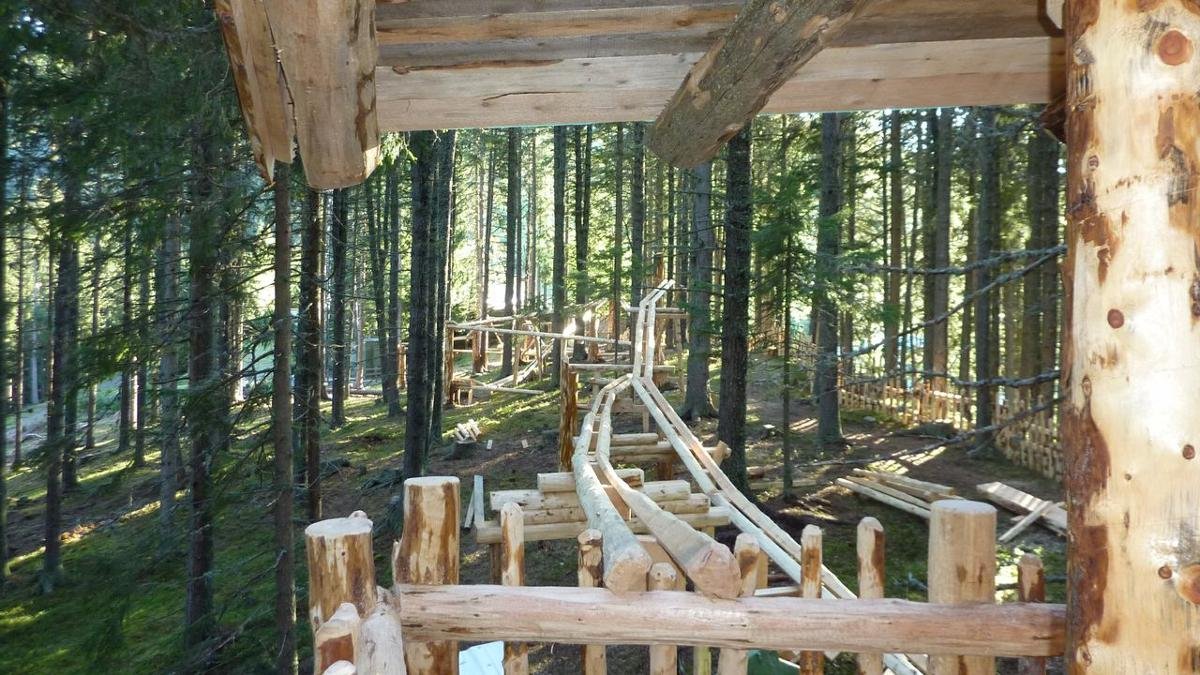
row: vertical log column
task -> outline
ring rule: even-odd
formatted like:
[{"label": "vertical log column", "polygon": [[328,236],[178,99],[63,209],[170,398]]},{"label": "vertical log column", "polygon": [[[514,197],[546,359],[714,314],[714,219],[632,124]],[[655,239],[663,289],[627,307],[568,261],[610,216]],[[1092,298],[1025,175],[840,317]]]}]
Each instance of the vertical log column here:
[{"label": "vertical log column", "polygon": [[[649,650],[650,664],[649,669],[650,675],[677,675],[678,668],[677,661],[677,647],[673,645],[650,645]],[[675,567],[671,564],[666,562],[658,562],[651,567],[648,577],[648,587],[650,591],[675,590],[679,580]]]},{"label": "vertical log column", "polygon": [[577,424],[578,408],[578,372],[569,366],[569,355],[566,347],[567,341],[563,340],[561,353],[560,394],[559,453],[559,471],[571,471],[571,458],[574,452],[573,438]]},{"label": "vertical log column", "polygon": [[[803,529],[801,538],[802,556],[802,575],[801,594],[803,598],[819,599],[821,594],[821,573],[823,565],[823,535],[821,529],[814,525],[808,525]],[[824,672],[824,653],[817,651],[806,651],[801,653],[799,664],[801,674],[806,675],[819,675]]]},{"label": "vertical log column", "polygon": [[344,603],[354,604],[359,616],[368,616],[376,606],[376,587],[372,539],[372,521],[359,510],[349,517],[328,519],[309,525],[305,531],[309,580],[309,619],[314,634]]},{"label": "vertical log column", "polygon": [[1066,4],[1067,66],[1067,257],[1063,265],[1065,326],[1062,350],[1064,403],[1061,418],[1069,516],[1067,669],[1074,673],[1190,673],[1200,671],[1200,463],[1196,456],[1200,441],[1197,379],[1200,369],[1200,200],[1197,190],[1200,159],[1200,104],[1195,89],[1200,77],[1200,15],[1193,1],[1132,2],[1068,0]]},{"label": "vertical log column", "polygon": [[[426,585],[457,584],[459,580],[459,479],[454,477],[420,477],[407,479],[404,484],[404,527],[402,536],[393,549],[393,578],[396,584],[422,584]],[[406,642],[404,646],[406,669],[413,675],[455,675],[458,671],[458,642],[421,642]]]},{"label": "vertical log column", "polygon": [[[517,503],[509,502],[502,506],[499,517],[501,532],[502,563],[501,580],[504,586],[523,586],[525,581],[524,550],[524,534],[522,509]],[[523,643],[507,641],[504,646],[504,659],[503,663],[505,675],[527,675],[529,671],[527,645]]]},{"label": "vertical log column", "polygon": [[[578,536],[578,587],[595,588],[602,586],[602,536],[600,531],[595,529],[587,529]],[[605,675],[607,672],[605,644],[584,645],[582,649],[582,671],[584,675]]]},{"label": "vertical log column", "polygon": [[[1020,602],[1040,603],[1045,602],[1045,583],[1043,563],[1037,555],[1030,553],[1025,553],[1018,563],[1018,578],[1019,598]],[[1047,659],[1043,657],[1024,657],[1018,660],[1017,669],[1018,675],[1046,675]]]},{"label": "vertical log column", "polygon": [[[882,526],[876,518],[866,517],[861,520],[857,530],[857,551],[859,594],[860,599],[879,599],[884,597],[885,579],[885,535]],[[857,656],[859,675],[881,675],[883,671],[882,655],[878,653],[862,653]]]},{"label": "vertical log column", "polygon": [[[759,576],[766,558],[753,534],[740,533],[735,542],[734,553],[738,563],[740,578],[740,597],[752,596],[759,585]],[[718,662],[718,675],[745,675],[748,667],[749,651],[725,648],[720,651]]]},{"label": "vertical log column", "polygon": [[[964,500],[943,500],[932,503],[929,539],[928,574],[929,602],[946,604],[994,602],[996,566],[996,509],[988,504]],[[995,658],[986,656],[933,655],[929,661],[931,675],[991,675],[995,673]]]}]

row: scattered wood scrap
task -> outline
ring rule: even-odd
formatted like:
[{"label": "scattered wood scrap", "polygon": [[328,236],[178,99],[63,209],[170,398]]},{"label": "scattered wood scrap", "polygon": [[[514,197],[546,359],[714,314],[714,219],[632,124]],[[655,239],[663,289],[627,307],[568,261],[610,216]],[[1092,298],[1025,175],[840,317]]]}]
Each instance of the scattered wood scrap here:
[{"label": "scattered wood scrap", "polygon": [[480,428],[474,419],[470,419],[466,422],[456,424],[454,432],[454,440],[457,445],[473,445],[478,442],[479,437],[482,433]]},{"label": "scattered wood scrap", "polygon": [[[1030,518],[1027,524],[1024,518],[1016,524],[1022,528],[1016,532],[1018,533],[1034,522],[1040,522],[1059,535],[1065,535],[1067,528],[1067,511],[1060,505],[1040,498],[1000,482],[993,482],[977,485],[976,489],[990,501],[1000,506],[1024,516],[1029,516],[1036,512],[1040,512],[1040,518]],[[1010,539],[1017,535],[1012,533]]]},{"label": "scattered wood scrap", "polygon": [[892,473],[855,469],[853,475],[837,479],[837,484],[865,497],[867,497],[927,520],[931,518],[931,504],[936,501],[947,499],[958,499],[951,487],[940,484],[918,480]]}]

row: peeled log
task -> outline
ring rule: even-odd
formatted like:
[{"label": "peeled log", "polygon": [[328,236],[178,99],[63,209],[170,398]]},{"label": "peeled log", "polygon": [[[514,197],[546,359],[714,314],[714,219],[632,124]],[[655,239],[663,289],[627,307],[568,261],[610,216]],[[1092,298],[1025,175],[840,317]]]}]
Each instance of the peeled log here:
[{"label": "peeled log", "polygon": [[349,517],[323,520],[308,526],[305,531],[309,577],[309,617],[314,632],[345,602],[352,603],[357,609],[359,616],[365,616],[374,609],[376,601],[376,588],[372,541],[372,522],[361,512],[356,512]]},{"label": "peeled log", "polygon": [[297,138],[307,183],[316,190],[348,187],[364,181],[378,165],[380,144],[376,113],[375,67],[378,53],[374,25],[375,2],[371,0],[263,0],[294,108]]},{"label": "peeled log", "polygon": [[[404,483],[404,526],[401,540],[394,545],[392,561],[393,577],[395,584],[457,584],[459,579],[459,479],[452,477],[421,477],[407,479]],[[407,669],[415,674],[456,672],[458,657],[457,643],[453,639],[431,642],[406,641],[404,646]]]},{"label": "peeled log", "polygon": [[1067,595],[1072,599],[1067,671],[1077,673],[1193,673],[1200,669],[1200,586],[1190,584],[1188,570],[1200,560],[1200,463],[1195,449],[1200,446],[1200,394],[1195,385],[1200,368],[1200,195],[1196,194],[1200,178],[1200,108],[1195,89],[1200,77],[1200,16],[1193,1],[1067,2],[1065,22],[1067,37],[1067,256],[1064,262],[1063,408],[1061,413],[1069,533]]},{"label": "peeled log", "polygon": [[646,144],[656,154],[669,163],[682,168],[691,168],[711,159],[766,103],[769,97],[803,65],[823,49],[827,40],[838,32],[864,0],[750,0],[728,32],[694,65],[682,84],[647,133]]},{"label": "peeled log", "polygon": [[[398,616],[387,601],[380,603],[372,614],[365,618],[361,625],[359,637],[358,659],[357,664],[361,672],[373,675],[407,675],[404,659],[402,628]],[[386,590],[380,589],[381,594],[388,594]]]}]

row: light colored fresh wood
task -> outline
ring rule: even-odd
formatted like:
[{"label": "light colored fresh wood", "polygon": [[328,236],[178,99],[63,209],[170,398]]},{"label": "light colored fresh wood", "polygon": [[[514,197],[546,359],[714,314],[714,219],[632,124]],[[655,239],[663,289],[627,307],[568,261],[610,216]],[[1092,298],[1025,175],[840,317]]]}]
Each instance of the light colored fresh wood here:
[{"label": "light colored fresh wood", "polygon": [[[649,656],[650,660],[649,669],[651,675],[677,675],[677,648],[673,645],[651,645],[649,649]],[[649,574],[648,590],[655,591],[676,590],[680,579],[675,567],[671,563],[663,562],[657,562],[652,567]]]},{"label": "light colored fresh wood", "polygon": [[[866,517],[859,522],[856,540],[859,599],[880,599],[884,597],[886,584],[885,571],[885,534],[882,526],[876,518]],[[878,653],[863,652],[857,655],[858,671],[860,675],[883,675],[883,657]]]},{"label": "light colored fresh wood", "polygon": [[387,601],[390,592],[380,587],[379,591],[384,600],[378,603],[374,611],[363,620],[359,633],[360,637],[356,663],[361,672],[376,675],[407,675],[404,661],[403,636],[400,621],[393,608],[393,604]]},{"label": "light colored fresh wood", "polygon": [[880,482],[930,502],[945,498],[954,498],[956,494],[954,489],[942,484],[914,479],[904,475],[882,471],[875,471],[856,468],[852,471],[854,475]]},{"label": "light colored fresh wood", "polygon": [[[404,526],[401,538],[393,547],[392,566],[395,594],[400,584],[432,585],[457,584],[459,579],[459,478],[431,476],[411,478],[404,481]],[[458,645],[456,639],[432,641],[405,640],[405,662],[408,671],[414,675],[455,672],[458,660]]]},{"label": "light colored fresh wood", "polygon": [[[1024,553],[1018,563],[1018,597],[1021,602],[1034,603],[1045,602],[1045,579],[1042,561],[1037,555],[1030,553]],[[1045,675],[1047,667],[1047,659],[1043,657],[1023,657],[1018,659],[1017,668],[1018,675]]]},{"label": "light colored fresh wood", "polygon": [[[801,543],[803,550],[803,563],[804,578],[801,585],[801,597],[811,599],[820,599],[822,586],[821,573],[823,566],[823,535],[821,529],[814,525],[806,525],[802,532]],[[819,675],[824,673],[824,654],[819,651],[808,650],[801,653],[799,663],[802,675]]]},{"label": "light colored fresh wood", "polygon": [[[530,526],[563,523],[580,523],[585,522],[587,517],[586,512],[580,505],[576,506],[534,510],[522,509],[522,513],[525,523]],[[655,502],[662,511],[679,516],[690,515],[707,514],[711,508],[708,497],[702,494],[693,494],[686,499]],[[619,513],[625,514],[620,504],[614,504]],[[614,497],[610,492],[610,501],[615,501]]]},{"label": "light colored fresh wood", "polygon": [[354,664],[348,661],[342,660],[332,664],[322,672],[322,675],[354,675],[358,672]]},{"label": "light colored fresh wood", "polygon": [[693,167],[709,159],[763,107],[771,94],[823,48],[828,40],[850,19],[861,0],[811,0],[807,1],[749,0],[729,30],[697,61],[647,133],[646,144],[659,157],[679,167]]},{"label": "light colored fresh wood", "polygon": [[[614,433],[610,442],[610,448],[615,449],[619,447],[636,446],[640,447],[649,445],[651,446],[659,442],[659,435],[654,432],[644,433],[637,432],[633,433]],[[596,444],[596,438],[593,437],[590,449],[594,451]],[[578,435],[573,439],[578,441]]]},{"label": "light colored fresh wood", "polygon": [[323,520],[308,526],[305,531],[309,580],[309,621],[314,632],[345,602],[353,603],[360,615],[367,615],[373,610],[376,602],[376,587],[372,537],[372,522],[359,510],[347,517]]},{"label": "light colored fresh wood", "polygon": [[[994,603],[996,564],[996,509],[989,504],[964,500],[943,500],[933,504],[929,532],[928,578],[929,598],[930,603]],[[994,658],[987,656],[942,655],[930,657],[931,675],[991,675],[996,672]]]},{"label": "light colored fresh wood", "polygon": [[603,338],[593,338],[565,333],[558,333],[542,331],[507,328],[501,328],[493,326],[477,326],[446,322],[446,328],[456,330],[463,330],[519,336],[568,340],[583,342],[597,342],[610,345],[629,346],[628,342]]},{"label": "light colored fresh wood", "polygon": [[[1044,505],[1046,501],[1000,482],[993,482],[977,485],[976,489],[988,499],[998,505],[1021,514],[1026,514]],[[1051,504],[1042,515],[1043,521],[1052,529],[1061,534],[1066,532],[1068,526],[1067,511],[1060,506]]]},{"label": "light colored fresh wood", "polygon": [[255,161],[262,176],[269,182],[273,181],[274,162],[291,163],[294,132],[291,102],[278,61],[264,4],[256,0],[215,0],[213,4],[229,58],[239,101]]},{"label": "light colored fresh wood", "polygon": [[472,527],[477,528],[485,519],[484,496],[484,484],[482,475],[473,475],[473,482],[472,505]]},{"label": "light colored fresh wood", "polygon": [[[568,492],[572,494],[575,490],[575,483],[573,473],[569,472],[556,472],[552,473],[537,473],[537,490],[544,494]],[[644,483],[644,473],[642,468],[619,468],[616,473],[631,487],[637,487]]]},{"label": "light colored fresh wood", "polygon": [[1052,655],[1061,653],[1065,637],[1065,609],[1062,605],[1012,603],[943,605],[892,599],[843,602],[789,597],[718,599],[694,593],[663,591],[619,595],[604,589],[525,586],[468,585],[464,586],[403,586],[397,599],[407,639],[515,640],[575,643],[707,645],[748,649],[791,649],[894,652],[908,650],[935,653],[973,653],[993,656]]},{"label": "light colored fresh wood", "polygon": [[[602,586],[602,535],[599,530],[589,529],[582,532],[578,537],[578,562],[577,583],[580,588],[597,588]],[[606,647],[602,644],[585,644],[582,648],[582,672],[586,675],[603,675],[607,672],[606,657]]]},{"label": "light colored fresh wood", "polygon": [[356,662],[359,645],[359,632],[361,620],[354,605],[348,602],[340,605],[330,618],[315,631],[314,642],[315,667],[318,672],[322,672],[337,661]]},{"label": "light colored fresh wood", "polygon": [[874,487],[866,485],[843,478],[838,478],[836,484],[862,495],[924,519],[930,519],[930,510],[884,493]]},{"label": "light colored fresh wood", "polygon": [[1046,511],[1055,506],[1052,502],[1046,501],[1024,516],[998,539],[998,543],[1006,543],[1010,541],[1020,534],[1044,515]]},{"label": "light colored fresh wood", "polygon": [[345,0],[338,2],[315,0],[263,0],[294,111],[296,136],[308,185],[318,189],[349,187],[365,180],[377,166],[381,154],[376,108],[376,64],[378,53],[375,36],[373,0]]},{"label": "light colored fresh wood", "polygon": [[[589,526],[586,520],[572,522],[525,525],[525,538],[527,542],[572,539]],[[696,528],[725,526],[731,522],[730,510],[723,506],[714,506],[705,513],[678,513],[679,518]],[[476,542],[480,544],[498,544],[500,540],[500,529],[497,521],[485,521],[478,526],[475,532]],[[629,529],[635,534],[645,534],[649,531],[640,520],[635,518],[628,523]]]},{"label": "light colored fresh wood", "polygon": [[930,502],[904,491],[881,482],[861,477],[854,476],[850,476],[842,479],[843,480],[860,485],[876,492],[884,494],[922,509],[928,510],[930,506]]},{"label": "light colored fresh wood", "polygon": [[[502,555],[501,584],[508,586],[523,586],[525,582],[523,523],[522,509],[517,503],[506,503],[500,509],[500,521],[502,537],[501,547]],[[504,647],[504,671],[506,675],[526,675],[529,670],[527,645],[522,642],[506,641]]]},{"label": "light colored fresh wood", "polygon": [[[492,509],[497,510],[505,503],[516,503],[529,510],[538,510],[576,507],[580,504],[578,495],[571,492],[557,491],[546,493],[539,490],[498,490],[490,493],[489,502]],[[655,502],[664,502],[686,500],[692,497],[691,488],[688,482],[683,480],[645,482],[634,488]],[[636,477],[642,475],[639,469],[633,471],[617,470],[616,474],[619,478],[624,475]]]},{"label": "light colored fresh wood", "polygon": [[[738,562],[741,585],[740,584],[740,597],[754,596],[758,585],[759,569],[765,557],[755,538],[748,533],[740,533],[735,542],[734,553]],[[748,652],[743,650],[724,648],[719,655],[717,671],[719,675],[745,675],[748,664]]]},{"label": "light colored fresh wood", "polygon": [[1060,29],[1064,27],[1063,21],[1065,0],[1046,0],[1045,5],[1046,16],[1054,25]]}]

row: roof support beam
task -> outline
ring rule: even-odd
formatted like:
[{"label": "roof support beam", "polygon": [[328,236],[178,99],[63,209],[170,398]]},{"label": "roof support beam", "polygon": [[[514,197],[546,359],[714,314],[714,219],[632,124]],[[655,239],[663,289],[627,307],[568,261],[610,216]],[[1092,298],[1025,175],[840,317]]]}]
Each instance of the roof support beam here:
[{"label": "roof support beam", "polygon": [[712,158],[726,142],[765,106],[770,96],[806,63],[824,48],[866,0],[750,0],[730,29],[693,67],[648,133],[647,143],[651,150],[670,163],[680,167],[692,167]]}]

